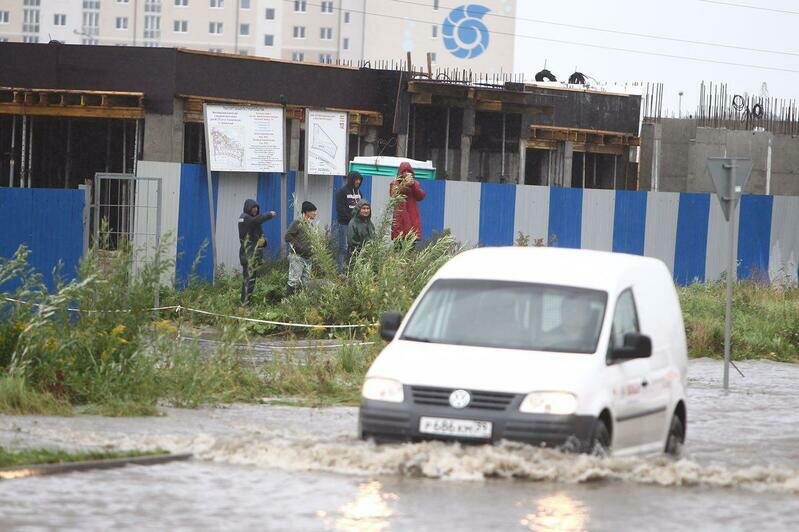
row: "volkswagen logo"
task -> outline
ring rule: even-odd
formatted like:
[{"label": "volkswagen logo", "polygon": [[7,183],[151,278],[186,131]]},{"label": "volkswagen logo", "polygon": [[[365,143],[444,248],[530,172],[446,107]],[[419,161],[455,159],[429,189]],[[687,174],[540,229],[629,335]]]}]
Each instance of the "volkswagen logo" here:
[{"label": "volkswagen logo", "polygon": [[459,389],[452,392],[449,397],[449,402],[451,406],[455,408],[460,409],[464,408],[470,404],[471,398],[470,394],[466,390]]},{"label": "volkswagen logo", "polygon": [[489,46],[490,33],[482,18],[491,10],[484,6],[475,4],[468,4],[453,9],[442,24],[442,37],[446,49],[457,58],[464,59],[474,58],[482,54]]}]

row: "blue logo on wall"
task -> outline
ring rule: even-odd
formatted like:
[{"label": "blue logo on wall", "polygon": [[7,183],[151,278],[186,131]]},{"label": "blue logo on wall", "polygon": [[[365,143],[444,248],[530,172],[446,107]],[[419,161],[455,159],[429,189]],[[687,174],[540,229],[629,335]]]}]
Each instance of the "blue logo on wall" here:
[{"label": "blue logo on wall", "polygon": [[443,41],[446,49],[456,57],[463,59],[469,59],[477,57],[483,53],[489,46],[489,31],[482,19],[490,10],[486,7],[474,4],[470,4],[453,9],[445,20],[442,26]]}]

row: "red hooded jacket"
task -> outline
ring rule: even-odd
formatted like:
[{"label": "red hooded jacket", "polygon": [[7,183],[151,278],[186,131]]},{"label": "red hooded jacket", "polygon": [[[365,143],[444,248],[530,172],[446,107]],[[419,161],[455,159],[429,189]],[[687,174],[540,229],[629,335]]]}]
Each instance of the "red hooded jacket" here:
[{"label": "red hooded jacket", "polygon": [[[417,203],[425,198],[426,194],[417,180],[409,187],[399,188],[399,182],[396,180],[390,184],[390,195],[401,194],[405,198],[395,208],[393,220],[391,238],[395,239],[402,234],[406,234],[412,231],[417,235],[417,241],[421,239],[422,232],[421,219]],[[397,175],[399,176],[406,172],[414,173],[412,167],[408,162],[402,162],[398,169]]]}]

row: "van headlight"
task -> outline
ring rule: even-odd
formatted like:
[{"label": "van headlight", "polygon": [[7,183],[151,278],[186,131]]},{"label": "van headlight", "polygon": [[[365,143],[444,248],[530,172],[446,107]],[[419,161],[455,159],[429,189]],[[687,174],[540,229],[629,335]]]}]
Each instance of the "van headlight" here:
[{"label": "van headlight", "polygon": [[540,414],[571,415],[575,413],[577,408],[577,399],[575,395],[567,392],[535,392],[527,394],[520,406],[520,411],[525,413]]},{"label": "van headlight", "polygon": [[403,385],[398,381],[391,379],[376,377],[372,377],[365,380],[362,391],[362,397],[366,399],[382,401],[399,403],[404,401],[404,396]]}]

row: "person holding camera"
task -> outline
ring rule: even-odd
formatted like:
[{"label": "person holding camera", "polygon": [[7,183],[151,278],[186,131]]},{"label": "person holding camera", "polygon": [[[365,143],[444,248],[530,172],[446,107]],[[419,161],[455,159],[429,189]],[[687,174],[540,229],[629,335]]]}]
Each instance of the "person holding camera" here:
[{"label": "person holding camera", "polygon": [[419,210],[417,203],[425,198],[426,194],[417,180],[409,162],[402,162],[398,168],[397,177],[390,185],[390,197],[401,197],[394,210],[391,236],[393,241],[401,236],[413,233],[417,242],[421,241],[422,225]]}]

